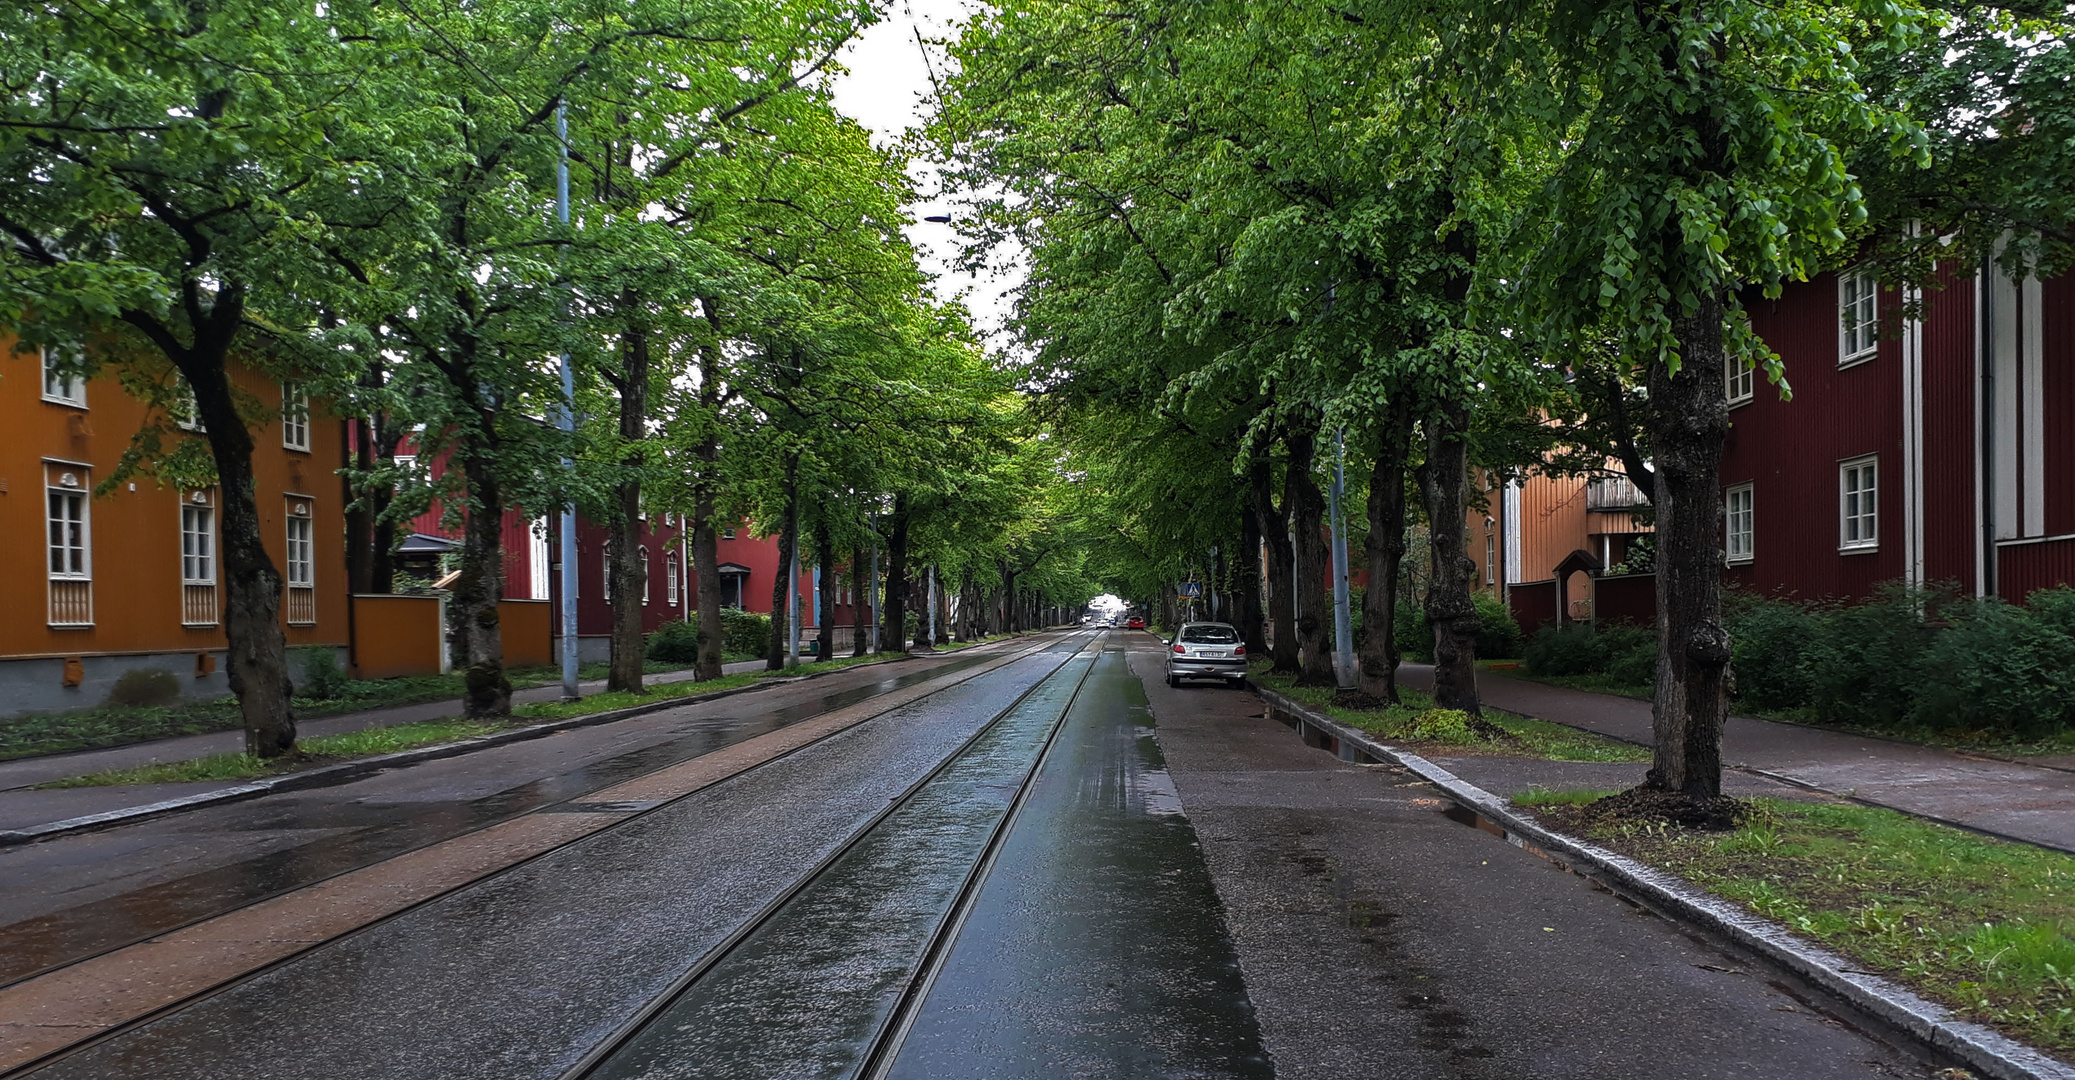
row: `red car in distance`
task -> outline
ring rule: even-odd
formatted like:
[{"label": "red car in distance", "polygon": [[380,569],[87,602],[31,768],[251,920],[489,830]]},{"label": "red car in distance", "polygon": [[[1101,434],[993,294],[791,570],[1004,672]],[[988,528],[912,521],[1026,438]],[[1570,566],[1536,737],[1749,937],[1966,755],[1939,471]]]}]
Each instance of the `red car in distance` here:
[{"label": "red car in distance", "polygon": [[1144,618],[1139,615],[1130,615],[1127,620],[1125,626],[1128,629],[1144,629],[1146,624]]}]

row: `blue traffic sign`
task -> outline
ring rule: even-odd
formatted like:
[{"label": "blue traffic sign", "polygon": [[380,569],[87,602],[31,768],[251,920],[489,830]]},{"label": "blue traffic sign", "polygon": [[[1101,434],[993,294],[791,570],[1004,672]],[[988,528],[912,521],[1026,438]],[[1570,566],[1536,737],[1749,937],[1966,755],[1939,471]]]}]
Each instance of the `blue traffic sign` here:
[{"label": "blue traffic sign", "polygon": [[1184,582],[1179,584],[1179,596],[1186,598],[1200,598],[1202,594],[1202,582]]}]

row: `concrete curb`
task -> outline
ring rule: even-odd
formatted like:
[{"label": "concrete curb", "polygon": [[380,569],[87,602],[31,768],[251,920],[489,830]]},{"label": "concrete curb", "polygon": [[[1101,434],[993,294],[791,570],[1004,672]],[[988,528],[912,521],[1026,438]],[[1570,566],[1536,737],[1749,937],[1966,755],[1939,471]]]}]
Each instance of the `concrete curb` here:
[{"label": "concrete curb", "polygon": [[275,793],[337,785],[390,768],[446,758],[580,728],[610,723],[689,704],[702,703],[851,671],[933,655],[917,653],[793,677],[767,679],[745,686],[669,698],[616,710],[546,722],[464,740],[384,754],[286,774],[173,799],[71,818],[20,829],[0,830],[0,848],[123,825],[170,814],[256,798]]},{"label": "concrete curb", "polygon": [[1984,1076],[2004,1080],[2075,1080],[2075,1069],[1987,1027],[1954,1017],[1949,1010],[1881,977],[1852,969],[1851,962],[1837,953],[1794,937],[1776,924],[1702,892],[1674,876],[1576,838],[1551,830],[1516,810],[1510,802],[1465,781],[1428,760],[1376,741],[1372,736],[1323,715],[1281,693],[1255,685],[1256,692],[1264,701],[1298,718],[1300,723],[1333,740],[1342,759],[1366,758],[1402,766],[1439,788],[1446,796],[1477,815],[1506,840],[1598,882],[1661,915],[1693,925],[1759,955],[1868,1014],[1877,1017]]}]

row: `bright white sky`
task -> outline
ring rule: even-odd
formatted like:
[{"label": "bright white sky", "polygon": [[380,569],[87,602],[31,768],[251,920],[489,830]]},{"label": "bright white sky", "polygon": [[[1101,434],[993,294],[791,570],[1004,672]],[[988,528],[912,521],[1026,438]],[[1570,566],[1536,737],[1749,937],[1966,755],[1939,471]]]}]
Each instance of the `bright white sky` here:
[{"label": "bright white sky", "polygon": [[[833,88],[836,107],[874,133],[875,144],[887,145],[924,122],[931,85],[929,64],[942,75],[946,61],[939,49],[926,62],[916,33],[927,39],[950,37],[975,4],[970,0],[885,0],[885,19],[866,30],[841,58],[849,72],[835,81]],[[931,165],[921,161],[911,171],[925,200],[911,208],[915,221],[906,231],[921,255],[923,268],[936,276],[935,292],[944,299],[963,295],[991,349],[1004,351],[1013,345],[1002,329],[1012,301],[1008,295],[1022,277],[1020,267],[1010,274],[973,276],[953,273],[948,265],[957,255],[957,241],[951,225],[921,221],[926,215],[956,213],[956,208],[934,197],[940,184]]]}]

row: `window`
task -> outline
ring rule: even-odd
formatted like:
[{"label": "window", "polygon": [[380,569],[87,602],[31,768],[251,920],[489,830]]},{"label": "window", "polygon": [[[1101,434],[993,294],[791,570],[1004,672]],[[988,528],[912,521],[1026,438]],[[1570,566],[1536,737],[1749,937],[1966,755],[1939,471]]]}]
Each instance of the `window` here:
[{"label": "window", "polygon": [[87,480],[83,469],[56,464],[46,466],[48,602],[47,624],[58,627],[83,627],[93,625],[90,511]]},{"label": "window", "polygon": [[1877,458],[1871,456],[1843,462],[1840,466],[1841,526],[1840,549],[1871,549],[1877,546]]},{"label": "window", "polygon": [[[211,585],[215,583],[214,524],[214,507],[205,504],[197,505],[190,504],[181,506],[181,563],[183,584]],[[208,498],[203,492],[196,492],[192,498],[198,501]]]},{"label": "window", "polygon": [[216,581],[215,522],[212,493],[202,490],[189,492],[181,507],[182,625],[191,627],[214,626],[219,622]]},{"label": "window", "polygon": [[1856,268],[1839,275],[1839,310],[1840,316],[1839,365],[1843,366],[1875,358],[1877,350],[1878,313],[1878,282],[1870,269]]},{"label": "window", "polygon": [[673,557],[667,561],[666,574],[667,602],[669,606],[675,606],[679,603],[680,585],[680,571],[679,560]]},{"label": "window", "polygon": [[85,379],[78,371],[76,361],[68,364],[63,354],[45,345],[39,349],[42,367],[43,400],[81,408],[86,408]]},{"label": "window", "polygon": [[1742,359],[1732,358],[1725,375],[1725,390],[1727,401],[1732,406],[1749,402],[1755,398],[1755,364],[1746,358]]},{"label": "window", "polygon": [[650,562],[648,550],[644,547],[638,551],[638,561],[642,579],[642,604],[646,605],[650,602],[649,567]]},{"label": "window", "polygon": [[732,540],[736,539],[736,530],[731,528],[721,531],[720,539],[727,540]]},{"label": "window", "polygon": [[1485,539],[1484,572],[1484,580],[1486,585],[1494,584],[1495,578],[1495,537],[1488,533]]},{"label": "window", "polygon": [[206,433],[206,428],[200,418],[194,391],[183,379],[176,383],[173,394],[173,399],[168,407],[169,413],[177,426],[184,430],[199,433]]},{"label": "window", "polygon": [[309,399],[307,394],[299,385],[284,382],[282,386],[282,409],[281,416],[284,448],[307,452],[310,448],[310,428]]},{"label": "window", "polygon": [[287,621],[292,625],[309,625],[315,623],[314,557],[314,526],[311,500],[304,496],[289,496],[286,521]]},{"label": "window", "polygon": [[1751,483],[1729,487],[1725,492],[1725,541],[1726,561],[1732,564],[1750,563],[1754,557],[1754,489]]}]

